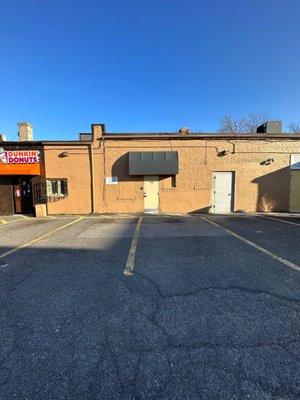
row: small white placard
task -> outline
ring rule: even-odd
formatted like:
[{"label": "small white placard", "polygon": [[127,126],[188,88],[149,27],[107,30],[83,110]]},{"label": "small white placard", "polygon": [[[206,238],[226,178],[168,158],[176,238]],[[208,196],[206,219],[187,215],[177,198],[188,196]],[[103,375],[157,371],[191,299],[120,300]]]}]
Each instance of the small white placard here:
[{"label": "small white placard", "polygon": [[105,182],[108,185],[113,185],[118,184],[118,177],[106,177]]},{"label": "small white placard", "polygon": [[291,154],[290,167],[290,169],[296,170],[300,169],[300,154]]}]

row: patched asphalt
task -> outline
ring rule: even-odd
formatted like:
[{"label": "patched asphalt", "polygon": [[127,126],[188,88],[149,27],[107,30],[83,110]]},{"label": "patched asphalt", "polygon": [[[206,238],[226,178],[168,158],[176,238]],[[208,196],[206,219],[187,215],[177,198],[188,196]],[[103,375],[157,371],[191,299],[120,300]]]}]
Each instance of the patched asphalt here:
[{"label": "patched asphalt", "polygon": [[[86,218],[59,229],[78,218],[18,221],[0,226],[0,399],[254,399],[300,399],[300,362],[299,327],[300,273],[197,216],[144,216],[138,238],[133,276],[129,277],[123,274],[138,218]],[[227,216],[205,215],[206,218],[234,232],[294,264],[300,264],[300,227],[256,216]],[[1,254],[51,232],[55,232],[2,259]]]}]

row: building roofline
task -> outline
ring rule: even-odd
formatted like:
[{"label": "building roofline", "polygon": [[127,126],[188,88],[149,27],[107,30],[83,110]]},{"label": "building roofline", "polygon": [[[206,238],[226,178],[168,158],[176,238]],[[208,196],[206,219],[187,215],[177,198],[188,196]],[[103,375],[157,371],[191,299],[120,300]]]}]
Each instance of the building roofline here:
[{"label": "building roofline", "polygon": [[42,141],[42,144],[45,145],[67,145],[65,144],[74,145],[89,145],[93,143],[93,141],[89,141],[71,140],[66,141],[62,140],[58,140],[54,141]]},{"label": "building roofline", "polygon": [[41,145],[44,143],[41,141],[0,141],[0,147],[7,145],[11,146],[15,146],[19,145],[24,146]]},{"label": "building roofline", "polygon": [[0,147],[5,146],[23,146],[52,145],[63,145],[67,144],[72,145],[86,145],[94,143],[91,141],[67,140],[69,141],[61,140],[55,140],[53,141],[0,141]]},{"label": "building roofline", "polygon": [[[249,139],[254,140],[280,139],[287,140],[300,140],[300,134],[245,134],[241,135],[208,133],[201,133],[187,134],[160,132],[162,133],[107,133],[96,140],[143,140],[147,139],[154,140],[166,140],[175,139],[182,140],[197,139],[199,140],[203,139],[207,140],[211,139],[226,140],[245,140]],[[47,145],[45,146],[64,145],[84,146],[93,144],[93,141],[67,140],[49,140],[43,141],[0,141],[0,147],[5,146],[23,146],[27,147]]]},{"label": "building roofline", "polygon": [[193,139],[234,139],[232,140],[241,139],[252,139],[256,140],[273,139],[300,139],[300,134],[247,134],[237,135],[231,134],[209,133],[202,133],[186,134],[186,135],[178,133],[165,133],[143,133],[142,134],[136,133],[111,133],[103,135],[100,139],[116,140],[137,139],[171,139],[180,139],[184,140]]}]

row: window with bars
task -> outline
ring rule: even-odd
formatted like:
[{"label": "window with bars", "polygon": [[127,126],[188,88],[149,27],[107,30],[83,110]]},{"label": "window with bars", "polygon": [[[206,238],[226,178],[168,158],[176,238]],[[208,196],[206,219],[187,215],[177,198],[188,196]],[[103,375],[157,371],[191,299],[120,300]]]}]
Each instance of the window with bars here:
[{"label": "window with bars", "polygon": [[68,180],[65,178],[53,178],[49,179],[39,178],[37,179],[33,179],[32,186],[33,198],[34,204],[36,204],[54,201],[64,198],[68,196]]},{"label": "window with bars", "polygon": [[47,179],[46,182],[46,188],[47,196],[48,198],[57,197],[66,197],[68,194],[68,184],[67,179],[62,178],[64,179]]}]

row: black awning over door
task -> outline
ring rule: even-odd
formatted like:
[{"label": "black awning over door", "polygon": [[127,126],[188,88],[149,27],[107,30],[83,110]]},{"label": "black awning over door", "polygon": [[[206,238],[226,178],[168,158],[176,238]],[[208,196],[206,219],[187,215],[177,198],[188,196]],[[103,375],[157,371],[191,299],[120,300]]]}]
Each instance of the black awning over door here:
[{"label": "black awning over door", "polygon": [[177,151],[152,151],[150,152],[129,152],[129,175],[173,175],[178,173],[178,155]]}]

